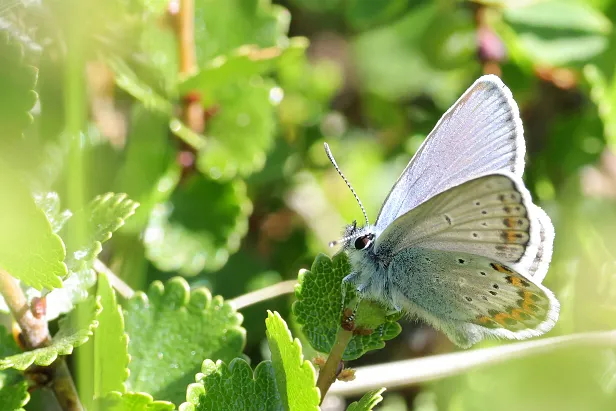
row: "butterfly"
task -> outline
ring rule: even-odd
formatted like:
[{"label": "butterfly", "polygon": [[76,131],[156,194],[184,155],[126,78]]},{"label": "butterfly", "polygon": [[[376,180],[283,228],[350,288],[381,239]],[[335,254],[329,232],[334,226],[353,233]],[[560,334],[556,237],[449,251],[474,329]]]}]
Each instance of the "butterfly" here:
[{"label": "butterfly", "polygon": [[534,203],[521,178],[524,170],[525,141],[518,107],[510,91],[497,76],[487,75],[479,78],[442,117],[420,147],[387,196],[374,225],[370,224],[361,201],[339,168],[327,144],[325,148],[330,160],[357,200],[366,221],[365,226],[348,225],[341,240],[330,243],[332,247],[340,242],[351,263],[352,271],[343,281],[355,287],[359,297],[369,299],[414,318],[422,319],[443,332],[458,346],[467,348],[488,337],[523,339],[544,334],[554,327],[558,317],[559,303],[552,292],[540,283],[547,273],[552,254],[554,230],[549,216]]}]

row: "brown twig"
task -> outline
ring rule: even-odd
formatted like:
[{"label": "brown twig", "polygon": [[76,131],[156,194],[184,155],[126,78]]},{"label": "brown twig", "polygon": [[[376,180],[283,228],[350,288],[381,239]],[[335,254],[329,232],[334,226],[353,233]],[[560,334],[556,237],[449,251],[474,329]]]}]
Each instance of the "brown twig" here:
[{"label": "brown twig", "polygon": [[325,364],[321,369],[316,384],[320,391],[321,395],[321,404],[330,387],[335,381],[339,371],[342,358],[345,350],[353,335],[353,332],[340,327],[338,331],[334,344]]},{"label": "brown twig", "polygon": [[105,274],[113,288],[117,291],[119,295],[126,299],[130,299],[135,293],[133,289],[126,283],[121,279],[109,268],[100,260],[96,259],[93,267],[96,272]]},{"label": "brown twig", "polygon": [[[21,339],[26,349],[31,350],[47,346],[51,343],[47,320],[44,315],[40,316],[36,315],[30,308],[26,298],[21,288],[15,279],[11,275],[0,269],[0,293],[4,298],[15,320],[21,329]],[[58,401],[64,410],[69,411],[82,411],[83,408],[80,401],[72,378],[64,359],[60,358],[49,368],[54,368],[51,386]]]},{"label": "brown twig", "polygon": [[26,298],[21,288],[17,282],[11,275],[0,269],[0,292],[4,297],[7,304],[15,320],[20,327],[22,332],[22,339],[24,344],[27,349],[33,349],[48,345],[51,340],[48,329],[46,317],[37,318],[30,309]]},{"label": "brown twig", "polygon": [[266,300],[271,299],[284,294],[289,294],[294,292],[295,286],[297,284],[297,280],[288,280],[242,295],[227,301],[237,310],[240,310],[248,306],[250,306]]}]

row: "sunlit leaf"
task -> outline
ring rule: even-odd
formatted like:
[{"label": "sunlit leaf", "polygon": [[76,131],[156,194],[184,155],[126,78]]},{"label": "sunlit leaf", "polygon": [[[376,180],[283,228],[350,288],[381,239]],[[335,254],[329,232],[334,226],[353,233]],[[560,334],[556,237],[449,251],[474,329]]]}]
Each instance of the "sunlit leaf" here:
[{"label": "sunlit leaf", "polygon": [[53,338],[50,345],[0,359],[0,369],[13,368],[19,370],[24,370],[33,364],[43,366],[47,366],[54,362],[59,355],[68,355],[72,353],[74,348],[84,344],[92,335],[94,330],[98,325],[97,317],[101,311],[101,307],[98,298],[90,297],[70,313],[68,317],[63,318],[60,322],[59,330]]},{"label": "sunlit leaf", "polygon": [[178,276],[164,285],[157,281],[151,285],[147,295],[139,292],[125,305],[125,317],[126,331],[129,337],[130,371],[127,387],[129,391],[143,391],[152,394],[155,399],[168,400],[178,405],[184,400],[187,385],[193,381],[194,376],[200,368],[203,358],[220,359],[227,361],[240,355],[245,341],[245,331],[240,325],[243,318],[219,297],[212,297],[209,291],[204,288],[190,290],[186,281]]},{"label": "sunlit leaf", "polygon": [[383,400],[383,398],[381,395],[385,389],[383,388],[369,391],[358,401],[351,403],[347,409],[347,411],[369,411],[373,410],[375,406]]},{"label": "sunlit leaf", "polygon": [[174,405],[172,403],[165,401],[155,401],[148,393],[127,393],[113,392],[96,401],[94,405],[94,410],[107,411],[171,411],[175,409]]},{"label": "sunlit leaf", "polygon": [[[322,254],[316,258],[310,271],[300,271],[299,282],[296,291],[297,300],[293,305],[293,311],[303,332],[314,349],[321,352],[329,353],[334,343],[336,334],[340,327],[342,316],[342,279],[352,271],[348,258],[345,253],[340,253],[332,259]],[[362,322],[362,316],[376,318],[376,325],[368,335],[357,334],[353,336],[346,349],[343,356],[343,360],[352,360],[360,357],[368,351],[384,347],[386,341],[396,337],[401,331],[400,325],[396,322],[386,318],[384,310],[366,300],[362,300],[356,315],[356,323]],[[356,293],[349,287],[346,293],[346,301],[352,301]],[[381,321],[379,326],[378,321],[379,317]]]},{"label": "sunlit leaf", "polygon": [[3,199],[0,203],[0,230],[2,234],[0,238],[0,267],[14,277],[39,290],[44,287],[50,289],[62,287],[61,279],[67,274],[67,267],[63,261],[66,254],[63,243],[59,236],[54,233],[50,224],[43,211],[38,208],[26,185],[4,164],[0,162],[0,195]]}]

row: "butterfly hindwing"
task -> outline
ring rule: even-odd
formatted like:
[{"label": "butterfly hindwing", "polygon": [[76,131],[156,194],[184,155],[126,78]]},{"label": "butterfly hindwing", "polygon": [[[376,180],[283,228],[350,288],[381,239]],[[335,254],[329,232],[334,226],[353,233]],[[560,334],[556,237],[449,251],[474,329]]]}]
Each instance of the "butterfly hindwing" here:
[{"label": "butterfly hindwing", "polygon": [[388,226],[398,217],[437,194],[471,179],[485,174],[504,171],[521,177],[524,166],[525,145],[519,110],[509,90],[497,76],[489,75],[478,79],[443,116],[429,135],[401,175],[389,194],[380,211],[376,223],[377,229],[382,230]]},{"label": "butterfly hindwing", "polygon": [[375,245],[375,252],[385,260],[393,258],[400,250],[411,247],[420,247],[445,251],[456,251],[479,255],[509,264],[520,263],[524,259],[529,261],[528,265],[536,258],[540,240],[538,221],[530,219],[528,209],[534,206],[531,202],[527,191],[516,176],[509,174],[492,174],[471,180],[437,195],[397,219],[378,236]]},{"label": "butterfly hindwing", "polygon": [[553,327],[558,315],[559,305],[552,293],[544,287],[533,282],[509,266],[488,258],[461,252],[450,252],[414,247],[399,252],[390,264],[389,271],[392,283],[392,301],[406,312],[417,315],[445,332],[461,346],[468,346],[488,335],[512,339],[519,339],[541,334]]}]

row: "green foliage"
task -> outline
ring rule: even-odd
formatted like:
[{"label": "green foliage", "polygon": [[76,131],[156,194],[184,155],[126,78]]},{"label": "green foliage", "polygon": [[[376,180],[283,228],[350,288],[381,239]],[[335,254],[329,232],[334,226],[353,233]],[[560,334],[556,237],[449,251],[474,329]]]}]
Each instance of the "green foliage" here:
[{"label": "green foliage", "polygon": [[528,6],[511,8],[505,11],[505,21],[511,25],[516,34],[517,39],[528,58],[537,63],[557,65],[570,64],[574,62],[586,61],[599,54],[606,49],[608,42],[607,35],[612,27],[611,22],[602,14],[581,1],[545,1],[528,4]]},{"label": "green foliage", "polygon": [[117,305],[115,294],[105,274],[98,274],[97,293],[103,310],[98,319],[99,324],[93,339],[94,347],[94,384],[93,395],[99,398],[112,391],[125,392],[124,382],[128,379],[129,372],[128,367],[130,359],[128,352],[128,337],[124,331],[124,320],[121,308]]},{"label": "green foliage", "polygon": [[23,282],[39,290],[44,287],[48,289],[62,287],[61,278],[67,274],[67,268],[63,261],[65,256],[65,250],[61,240],[52,230],[51,226],[45,215],[36,205],[32,197],[19,177],[4,164],[0,163],[0,195],[11,200],[0,202],[0,229],[3,234],[0,238],[0,266],[9,273]]},{"label": "green foliage", "polygon": [[164,286],[159,282],[155,282],[151,285],[147,295],[139,292],[125,305],[125,325],[129,340],[128,350],[131,360],[129,365],[130,375],[127,384],[128,391],[143,391],[152,394],[155,398],[180,403],[184,397],[186,386],[192,381],[204,358],[219,359],[228,361],[241,354],[245,341],[245,331],[240,325],[243,318],[219,297],[213,297],[206,288],[198,288],[191,291],[187,282],[183,278],[175,277]]},{"label": "green foliage", "polygon": [[[0,411],[13,411],[19,409],[27,404],[30,398],[28,390],[28,383],[24,379],[23,375],[12,369],[5,369],[0,371]],[[21,351],[15,342],[11,334],[2,326],[0,326],[0,357],[4,358],[12,356],[17,354]]]},{"label": "green foliage", "polygon": [[386,389],[382,388],[369,391],[358,401],[351,403],[347,409],[347,411],[369,411],[373,410],[375,406],[383,400],[383,398],[381,395]]},{"label": "green foliage", "polygon": [[310,363],[304,360],[301,351],[301,345],[298,340],[293,340],[285,322],[278,313],[269,312],[266,321],[267,337],[272,357],[271,361],[260,362],[253,372],[248,364],[242,359],[234,359],[228,366],[221,361],[215,363],[209,359],[203,362],[201,373],[197,374],[195,383],[190,385],[186,396],[187,401],[180,406],[180,411],[199,411],[236,408],[248,411],[257,410],[319,410],[319,393],[314,384],[314,369]]},{"label": "green foliage", "polygon": [[[341,291],[342,279],[350,273],[350,264],[346,254],[340,253],[332,259],[322,254],[316,258],[310,271],[300,272],[299,285],[296,290],[297,301],[293,305],[293,310],[298,322],[302,327],[302,331],[314,349],[326,353],[330,352],[334,343],[336,334],[341,325],[343,304]],[[350,360],[359,358],[368,351],[384,347],[386,341],[396,337],[402,329],[399,324],[386,316],[386,310],[366,301],[362,301],[357,311],[356,327],[373,331],[369,335],[355,334],[343,354],[343,360]],[[345,308],[355,297],[355,292],[349,287],[346,292]]]},{"label": "green foliage", "polygon": [[315,379],[314,369],[311,363],[303,358],[299,340],[293,340],[285,322],[278,313],[268,312],[268,318],[266,319],[267,337],[272,357],[277,390],[281,396],[281,400],[286,409],[317,410],[320,397],[318,390],[313,386]]},{"label": "green foliage", "polygon": [[43,347],[17,354],[8,356],[0,359],[0,370],[11,368],[19,370],[24,370],[33,364],[41,366],[47,366],[53,363],[59,355],[70,355],[75,347],[77,347],[87,342],[93,334],[93,330],[98,326],[97,318],[101,311],[101,306],[98,298],[92,296],[80,304],[65,318],[60,321],[59,329],[48,346]]},{"label": "green foliage", "polygon": [[175,409],[174,405],[165,401],[154,401],[150,395],[142,393],[125,393],[113,392],[102,398],[96,401],[94,407],[95,410],[116,411],[171,411]]},{"label": "green foliage", "polygon": [[[169,203],[158,205],[153,211],[145,235],[144,242],[148,256],[159,269],[167,271],[178,271],[186,275],[196,275],[205,269],[210,271],[218,269],[226,263],[228,256],[239,248],[240,241],[248,229],[248,216],[253,208],[246,194],[246,189],[243,181],[218,182],[195,175],[185,182],[182,187],[174,192]],[[200,211],[205,203],[208,207],[208,212],[204,213]]]},{"label": "green foliage", "polygon": [[[5,300],[22,303],[0,283],[0,306],[9,324],[24,313],[56,335],[50,345],[23,353],[9,332],[0,327],[0,409],[42,409],[54,394],[63,399],[70,393],[55,393],[54,359],[93,337],[67,361],[84,409],[151,410],[182,410],[318,410],[319,395],[312,366],[305,359],[322,353],[338,365],[338,350],[331,351],[343,317],[358,302],[351,288],[342,302],[342,278],[350,272],[349,259],[341,253],[331,259],[321,254],[345,224],[362,217],[355,201],[323,153],[323,141],[328,141],[373,221],[392,184],[440,117],[481,73],[498,73],[511,90],[522,114],[527,150],[525,181],[535,200],[551,215],[557,234],[547,286],[555,292],[563,308],[552,336],[615,328],[616,162],[615,0],[491,0],[420,2],[397,0],[262,0],[30,1],[10,0],[0,15],[0,268],[18,281],[28,306],[12,315]],[[413,398],[413,409],[504,410],[541,408],[611,410],[616,399],[616,353],[599,345],[538,354],[478,370],[470,366],[448,378],[385,394],[381,409],[401,409]],[[357,307],[352,338],[343,354],[345,368],[453,351],[443,334],[416,323],[389,317],[380,305],[364,299]],[[383,391],[375,389],[345,408],[356,411],[374,409]],[[300,270],[295,296],[269,298],[284,292]],[[478,362],[489,358],[481,348],[471,353]],[[421,373],[420,382],[437,376],[432,368]],[[457,367],[446,355],[433,363]],[[289,332],[282,318],[291,320],[296,340]],[[111,270],[96,276],[103,263]],[[266,286],[262,294],[244,294]],[[232,307],[241,300],[241,315]]]}]

